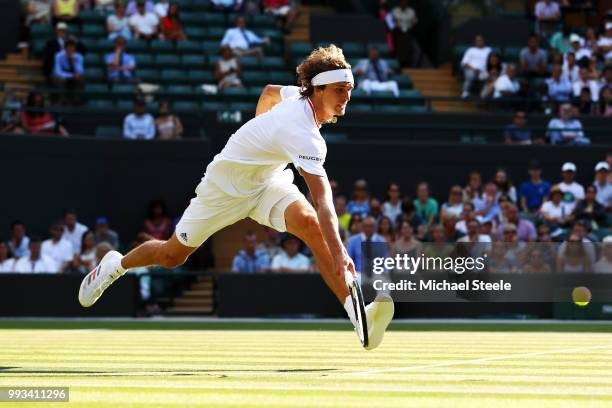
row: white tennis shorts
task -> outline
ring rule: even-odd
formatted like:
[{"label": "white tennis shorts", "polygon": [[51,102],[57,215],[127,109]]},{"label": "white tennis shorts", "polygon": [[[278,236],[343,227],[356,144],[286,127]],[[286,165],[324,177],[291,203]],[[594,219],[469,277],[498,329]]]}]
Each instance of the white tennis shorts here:
[{"label": "white tennis shorts", "polygon": [[286,209],[291,203],[306,198],[292,182],[292,174],[290,178],[286,177],[272,180],[258,193],[252,196],[244,197],[236,197],[228,194],[219,188],[215,181],[205,176],[196,189],[196,196],[191,201],[176,227],[175,233],[179,242],[190,247],[198,247],[214,233],[242,219],[249,217],[261,224],[275,229],[280,232],[286,231],[284,215]]}]

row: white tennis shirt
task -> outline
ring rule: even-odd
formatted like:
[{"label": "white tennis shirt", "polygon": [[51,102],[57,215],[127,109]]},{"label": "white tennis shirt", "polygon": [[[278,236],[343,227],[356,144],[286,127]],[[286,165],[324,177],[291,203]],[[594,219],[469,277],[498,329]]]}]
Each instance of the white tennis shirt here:
[{"label": "white tennis shirt", "polygon": [[261,191],[268,183],[273,181],[292,182],[292,173],[283,171],[290,162],[296,167],[308,173],[320,176],[327,176],[323,166],[328,149],[316,123],[314,109],[308,98],[302,98],[299,94],[299,88],[294,86],[286,86],[280,89],[282,100],[269,111],[250,120],[241,127],[231,136],[223,150],[217,154],[206,170],[207,178],[212,181],[228,194],[239,197],[246,197]]}]

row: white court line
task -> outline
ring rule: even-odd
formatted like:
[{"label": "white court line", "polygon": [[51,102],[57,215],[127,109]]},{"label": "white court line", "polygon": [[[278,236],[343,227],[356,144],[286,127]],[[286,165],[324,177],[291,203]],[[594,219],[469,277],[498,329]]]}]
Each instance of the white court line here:
[{"label": "white court line", "polygon": [[591,346],[566,349],[561,349],[538,352],[518,354],[513,354],[489,357],[477,359],[469,360],[450,361],[433,364],[416,366],[398,367],[365,371],[328,374],[328,377],[343,375],[366,375],[380,373],[414,371],[432,368],[483,363],[507,359],[535,357],[544,355],[576,352],[601,349],[612,348],[612,344],[607,345]]}]

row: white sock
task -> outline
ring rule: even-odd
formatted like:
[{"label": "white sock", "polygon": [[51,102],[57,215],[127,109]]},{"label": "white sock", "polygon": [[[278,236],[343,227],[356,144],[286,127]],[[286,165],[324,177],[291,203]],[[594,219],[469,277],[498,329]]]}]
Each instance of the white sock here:
[{"label": "white sock", "polygon": [[124,257],[120,258],[119,259],[116,266],[114,266],[114,269],[118,270],[121,274],[125,274],[125,273],[127,270],[122,266],[121,261],[123,258]]},{"label": "white sock", "polygon": [[344,305],[343,305],[351,322],[355,328],[357,325],[356,318],[354,309],[351,296],[349,295],[348,295],[345,300]]}]

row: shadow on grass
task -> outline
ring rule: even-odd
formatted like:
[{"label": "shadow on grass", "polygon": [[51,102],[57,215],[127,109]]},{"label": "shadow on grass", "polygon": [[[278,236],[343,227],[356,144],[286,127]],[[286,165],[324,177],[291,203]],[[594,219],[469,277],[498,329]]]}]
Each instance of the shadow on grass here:
[{"label": "shadow on grass", "polygon": [[228,369],[206,370],[152,370],[116,372],[117,371],[94,371],[72,370],[24,370],[19,367],[0,367],[1,372],[0,377],[30,377],[61,376],[105,377],[147,376],[194,376],[201,375],[212,376],[220,378],[227,378],[223,373],[248,373],[252,372],[261,373],[320,373],[334,371],[338,370],[333,368],[327,369]]}]

